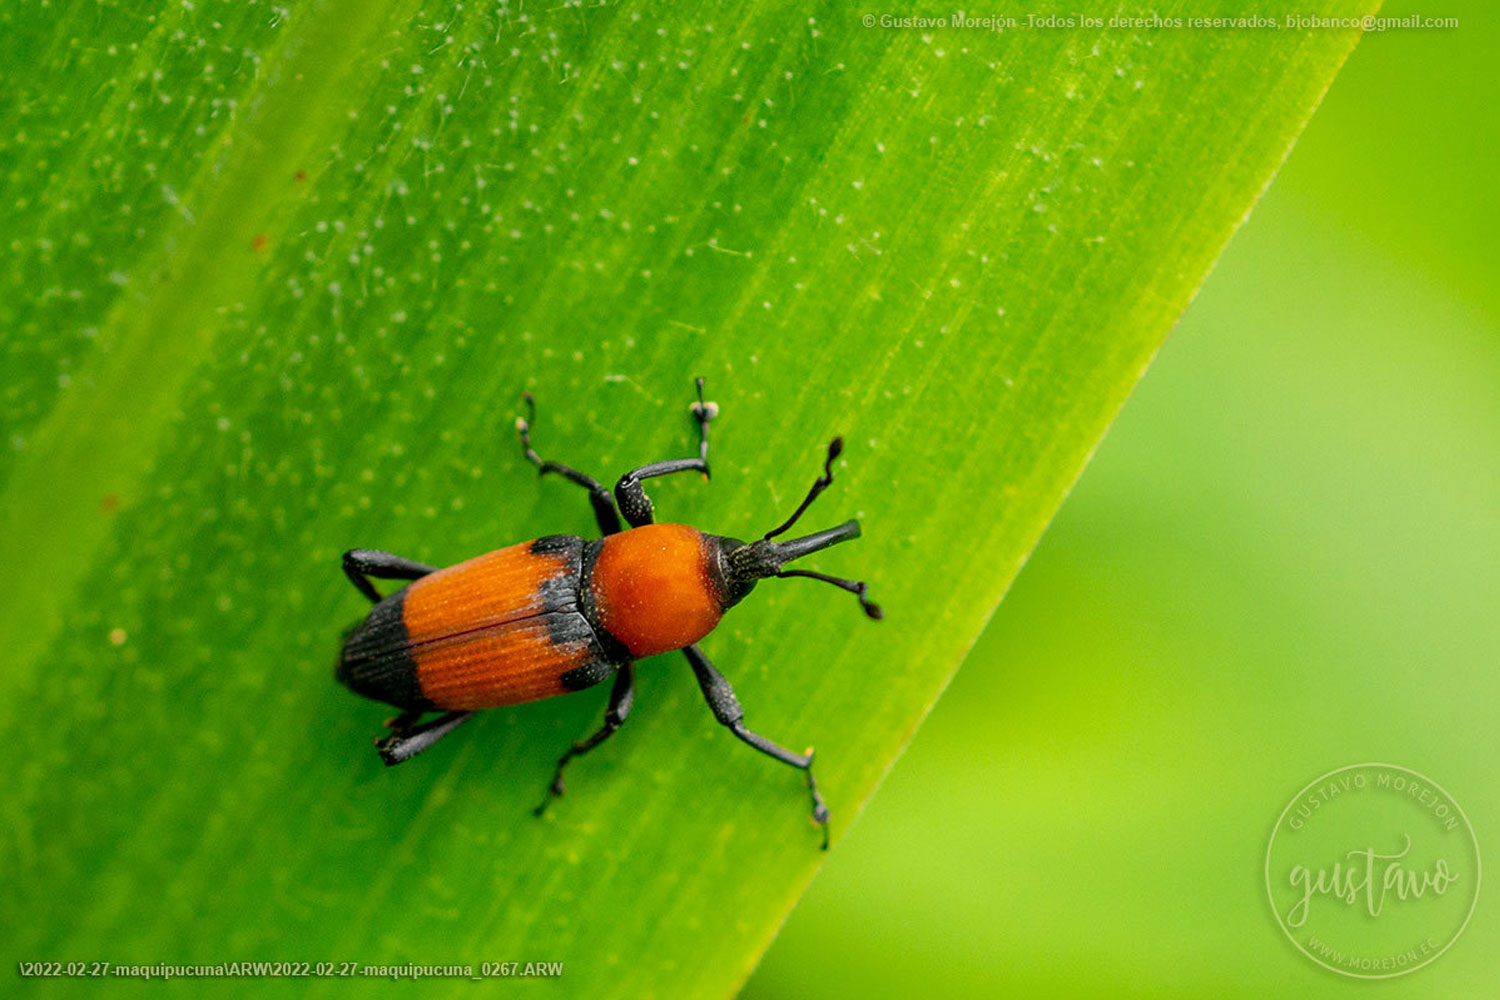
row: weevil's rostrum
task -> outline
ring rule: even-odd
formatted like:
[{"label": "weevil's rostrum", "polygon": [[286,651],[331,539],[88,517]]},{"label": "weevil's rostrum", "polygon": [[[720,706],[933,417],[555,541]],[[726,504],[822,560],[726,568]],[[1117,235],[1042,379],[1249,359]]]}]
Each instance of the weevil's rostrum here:
[{"label": "weevil's rostrum", "polygon": [[[506,706],[562,695],[615,678],[603,728],[563,753],[538,814],[564,790],[563,767],[619,730],[633,705],[633,660],[682,649],[717,720],[754,749],[803,771],[826,849],[828,812],[811,772],[812,753],[796,754],[748,729],[731,686],[696,645],[763,577],[808,577],[854,592],[869,618],[883,617],[860,582],[784,567],[794,560],[860,535],[857,520],[786,542],[773,541],[792,527],[818,495],[829,486],[842,441],[830,443],[822,474],[789,520],[753,543],[704,533],[685,524],[658,524],[641,483],[645,479],[691,470],[707,476],[708,425],[718,408],[702,398],[702,379],[691,411],[699,429],[698,456],[654,463],[626,473],[611,494],[593,478],[566,466],[542,460],[530,446],[530,419],[517,419],[523,452],[542,475],[557,474],[587,490],[603,537],[592,541],[570,535],[550,535],[439,569],[372,549],[345,552],[345,573],[375,607],[346,637],[336,676],[353,691],[403,710],[377,745],[387,765],[406,761],[447,735],[479,709]],[[382,598],[370,578],[410,580],[408,586]],[[423,724],[423,714],[444,713]]]}]

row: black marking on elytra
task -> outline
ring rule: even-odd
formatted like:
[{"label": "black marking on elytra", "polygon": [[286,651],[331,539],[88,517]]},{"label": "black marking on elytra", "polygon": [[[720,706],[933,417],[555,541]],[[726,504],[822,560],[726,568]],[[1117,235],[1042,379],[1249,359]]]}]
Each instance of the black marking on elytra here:
[{"label": "black marking on elytra", "polygon": [[561,684],[569,691],[576,691],[593,686],[610,677],[623,665],[600,658],[595,657],[584,663],[566,672],[559,679]]},{"label": "black marking on elytra", "polygon": [[422,693],[418,679],[417,668],[409,647],[409,636],[403,619],[405,588],[375,604],[365,620],[351,631],[346,639],[336,671],[336,678],[358,694],[411,711],[430,711],[436,707]]},{"label": "black marking on elytra", "polygon": [[575,608],[563,611],[548,613],[543,616],[547,624],[550,642],[559,649],[571,652],[582,646],[588,646],[593,651],[597,651],[598,647],[594,631],[582,614]]},{"label": "black marking on elytra", "polygon": [[585,544],[581,537],[569,535],[553,535],[540,538],[531,543],[529,551],[534,555],[552,557],[563,556],[563,566],[551,576],[541,582],[538,589],[542,613],[577,611],[579,604],[578,592],[581,575],[582,556]]},{"label": "black marking on elytra", "polygon": [[352,629],[346,637],[339,672],[340,679],[357,664],[375,657],[392,647],[404,648],[410,643],[404,620],[404,601],[406,592],[404,588],[372,606],[366,618]]},{"label": "black marking on elytra", "polygon": [[[586,582],[601,546],[599,542],[589,543],[576,536],[549,536],[533,543],[531,550],[535,554],[564,555],[568,564],[566,569],[542,582],[539,587],[543,616],[552,646],[573,654],[581,648],[587,651],[587,660],[562,675],[560,681],[569,691],[580,690],[597,684],[611,676],[625,659],[613,655],[601,639],[594,620],[583,611],[584,602],[592,603],[592,595]],[[621,646],[618,652],[629,658]],[[609,642],[618,645],[611,635]]]},{"label": "black marking on elytra", "polygon": [[567,569],[541,582],[538,589],[542,613],[563,612],[577,612],[580,607],[579,582],[580,570],[579,563],[575,561]]},{"label": "black marking on elytra", "polygon": [[631,657],[628,648],[601,624],[592,587],[592,576],[595,565],[602,550],[605,539],[586,542],[582,555],[579,595],[581,611],[593,631],[606,660],[618,666],[630,661]]},{"label": "black marking on elytra", "polygon": [[[547,621],[550,641],[559,648],[575,648],[579,642],[594,645],[594,636],[587,622],[579,612],[580,604],[579,592],[582,575],[582,553],[585,545],[584,540],[576,536],[550,536],[538,542],[548,542],[547,555],[564,555],[566,563],[561,570],[543,581],[538,589],[542,613]],[[537,543],[533,543],[532,552],[538,552]]]},{"label": "black marking on elytra", "polygon": [[565,554],[575,559],[581,552],[585,543],[581,537],[573,535],[561,534],[540,537],[530,544],[529,552],[535,556]]}]

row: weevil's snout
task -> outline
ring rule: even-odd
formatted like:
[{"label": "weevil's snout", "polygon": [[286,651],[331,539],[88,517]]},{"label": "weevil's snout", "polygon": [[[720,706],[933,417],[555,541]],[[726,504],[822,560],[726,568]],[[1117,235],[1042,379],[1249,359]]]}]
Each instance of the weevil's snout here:
[{"label": "weevil's snout", "polygon": [[857,595],[864,612],[872,619],[883,618],[883,609],[866,598],[867,584],[810,571],[784,569],[788,563],[831,546],[861,536],[858,520],[851,519],[836,527],[799,538],[778,542],[773,539],[791,529],[813,502],[833,482],[833,467],[843,450],[842,438],[834,438],[828,446],[822,475],[816,480],[803,501],[789,519],[759,540],[748,544],[733,538],[715,537],[717,574],[725,609],[739,602],[751,591],[758,580],[768,577],[804,577],[828,582]]},{"label": "weevil's snout", "polygon": [[839,526],[796,539],[780,542],[764,538],[748,544],[732,539],[722,539],[733,547],[727,547],[724,556],[728,579],[753,582],[760,579],[778,575],[788,563],[841,542],[859,537],[860,529],[858,521],[852,519]]},{"label": "weevil's snout", "polygon": [[760,579],[771,577],[805,577],[833,584],[856,594],[865,613],[872,619],[883,619],[883,609],[866,598],[867,585],[861,582],[842,579],[811,571],[785,569],[789,563],[842,542],[858,538],[861,533],[859,521],[852,519],[836,527],[779,543],[767,537],[748,544],[735,539],[719,538],[721,575],[726,596],[725,607],[731,606],[744,598]]}]

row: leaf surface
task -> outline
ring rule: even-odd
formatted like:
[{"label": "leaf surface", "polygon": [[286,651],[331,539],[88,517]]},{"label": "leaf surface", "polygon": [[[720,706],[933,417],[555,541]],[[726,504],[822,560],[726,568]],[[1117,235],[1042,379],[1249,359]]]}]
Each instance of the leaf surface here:
[{"label": "leaf surface", "polygon": [[16,956],[215,962],[241,957],[382,964],[562,961],[569,995],[726,995],[743,980],[821,861],[798,775],[753,753],[715,725],[679,656],[644,662],[625,731],[569,770],[570,793],[540,822],[529,817],[560,750],[597,726],[605,691],[489,713],[417,761],[387,772],[367,745],[387,713],[332,683],[339,632],[364,610],[337,567],[344,548],[377,547],[440,565],[548,532],[593,532],[585,495],[567,482],[535,479],[512,435],[521,390],[538,398],[537,450],[609,481],[635,464],[692,453],[691,377],[702,374],[722,412],[712,429],[713,478],[652,481],[658,517],[750,539],[782,521],[810,486],[830,437],[847,439],[835,486],[809,512],[808,528],[860,516],[865,537],[808,560],[808,567],[869,581],[888,618],[868,623],[848,594],[808,581],[766,581],[704,644],[739,692],[751,727],[798,750],[813,743],[838,838],[962,659],[1162,339],[1277,166],[1357,37],[1357,32],[881,27],[838,5],[452,7],[333,0],[288,11],[214,3],[116,11],[10,13],[9,62],[46,51],[46,69],[5,100],[5,204],[19,215],[2,302],[10,449],[0,467],[0,553],[17,585],[0,608],[12,765],[0,859],[20,911]]}]

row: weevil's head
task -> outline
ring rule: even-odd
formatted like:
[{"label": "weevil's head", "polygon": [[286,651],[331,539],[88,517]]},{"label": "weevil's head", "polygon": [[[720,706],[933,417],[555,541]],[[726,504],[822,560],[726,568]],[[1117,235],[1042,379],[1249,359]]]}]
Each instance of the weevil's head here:
[{"label": "weevil's head", "polygon": [[837,437],[829,446],[823,475],[814,484],[808,495],[790,519],[758,540],[748,543],[736,538],[721,536],[706,536],[713,555],[709,562],[714,566],[725,609],[731,607],[749,594],[759,580],[771,577],[804,577],[832,584],[855,594],[867,616],[877,620],[883,617],[882,608],[866,598],[867,584],[806,570],[787,569],[788,563],[861,535],[859,521],[851,519],[838,526],[798,538],[775,542],[775,537],[788,531],[816,498],[832,481],[832,465],[842,451],[842,441]]}]

